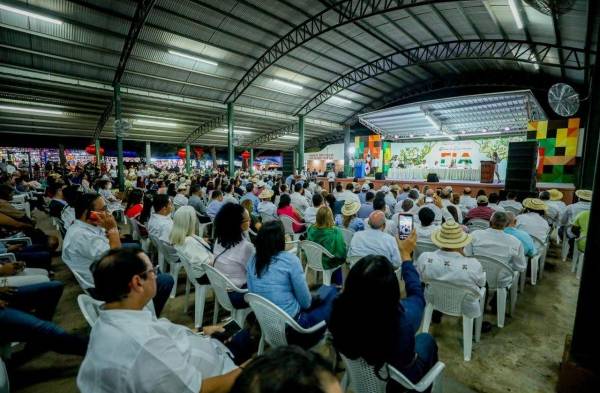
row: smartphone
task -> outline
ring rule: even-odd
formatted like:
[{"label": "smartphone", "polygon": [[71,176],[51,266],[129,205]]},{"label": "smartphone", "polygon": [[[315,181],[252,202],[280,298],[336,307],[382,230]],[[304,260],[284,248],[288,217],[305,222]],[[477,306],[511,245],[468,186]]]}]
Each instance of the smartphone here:
[{"label": "smartphone", "polygon": [[408,214],[400,214],[398,218],[398,234],[400,239],[404,240],[410,235],[413,230],[414,224],[414,219],[412,215]]},{"label": "smartphone", "polygon": [[96,222],[100,220],[100,218],[97,212],[95,211],[91,211],[89,214],[90,221],[91,220],[95,222]]},{"label": "smartphone", "polygon": [[237,323],[235,320],[231,319],[230,321],[226,323],[223,327],[225,331],[224,332],[220,332],[214,333],[211,337],[216,339],[222,342],[226,342],[229,338],[233,337],[236,333],[242,330],[242,329]]}]

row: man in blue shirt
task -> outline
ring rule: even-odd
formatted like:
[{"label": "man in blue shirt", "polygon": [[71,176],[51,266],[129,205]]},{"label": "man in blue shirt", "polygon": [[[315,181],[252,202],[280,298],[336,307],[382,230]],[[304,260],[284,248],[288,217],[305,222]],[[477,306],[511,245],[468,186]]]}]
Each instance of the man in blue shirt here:
[{"label": "man in blue shirt", "polygon": [[246,185],[246,192],[240,199],[240,203],[247,199],[251,200],[253,203],[253,209],[254,213],[257,213],[258,206],[260,202],[260,200],[254,193],[254,184],[250,182]]},{"label": "man in blue shirt", "polygon": [[534,244],[532,237],[526,232],[522,230],[516,228],[516,219],[515,215],[511,212],[506,212],[507,217],[509,224],[504,230],[504,232],[515,237],[522,243],[524,250],[525,256],[530,257],[537,254],[537,250]]}]

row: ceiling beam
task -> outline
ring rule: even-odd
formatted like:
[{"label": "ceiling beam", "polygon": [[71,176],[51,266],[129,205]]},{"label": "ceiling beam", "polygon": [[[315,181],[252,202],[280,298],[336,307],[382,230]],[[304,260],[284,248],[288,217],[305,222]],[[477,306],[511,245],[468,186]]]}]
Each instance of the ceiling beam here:
[{"label": "ceiling beam", "polygon": [[194,143],[197,139],[206,134],[210,132],[216,128],[224,125],[226,121],[226,113],[222,114],[202,123],[191,132],[183,141],[184,144],[189,144]]},{"label": "ceiling beam", "polygon": [[297,123],[292,123],[282,128],[263,135],[251,141],[248,145],[250,147],[258,147],[267,143],[270,141],[277,139],[283,136],[293,134],[297,132]]}]

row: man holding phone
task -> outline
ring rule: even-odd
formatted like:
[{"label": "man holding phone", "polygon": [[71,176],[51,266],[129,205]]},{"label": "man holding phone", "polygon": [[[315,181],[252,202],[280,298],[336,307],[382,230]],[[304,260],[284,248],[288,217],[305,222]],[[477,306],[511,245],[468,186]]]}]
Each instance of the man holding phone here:
[{"label": "man holding phone", "polygon": [[[89,193],[80,195],[75,204],[75,211],[77,219],[68,229],[64,239],[63,246],[62,259],[72,271],[77,272],[86,282],[80,282],[81,287],[94,295],[94,280],[89,267],[105,253],[111,249],[116,249],[122,246],[117,223],[113,216],[108,212],[104,198],[97,194]],[[154,302],[157,316],[161,312],[174,284],[172,277],[167,274],[157,274],[158,292]],[[139,247],[133,243],[133,247]]]}]

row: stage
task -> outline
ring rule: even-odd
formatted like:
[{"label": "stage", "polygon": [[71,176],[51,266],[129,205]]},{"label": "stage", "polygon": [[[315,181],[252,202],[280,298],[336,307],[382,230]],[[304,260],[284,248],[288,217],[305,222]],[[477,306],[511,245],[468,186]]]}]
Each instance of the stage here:
[{"label": "stage", "polygon": [[[472,190],[472,196],[475,196],[479,189],[483,189],[488,194],[494,192],[498,193],[505,188],[503,183],[484,183],[473,181],[466,181],[440,180],[440,182],[429,182],[421,180],[376,180],[372,178],[359,179],[358,183],[371,182],[375,185],[375,189],[379,189],[384,185],[389,185],[396,184],[400,186],[405,184],[416,185],[421,189],[423,185],[428,185],[432,188],[443,188],[447,186],[451,186],[454,192],[458,192],[462,195],[464,188],[470,187]],[[559,190],[563,193],[563,201],[567,204],[572,204],[575,190],[574,184],[568,183],[537,183],[537,189],[541,191],[555,188]],[[344,185],[353,181],[353,178],[337,178],[335,183],[339,182]],[[318,177],[318,181],[323,181],[327,186],[327,177]]]}]

